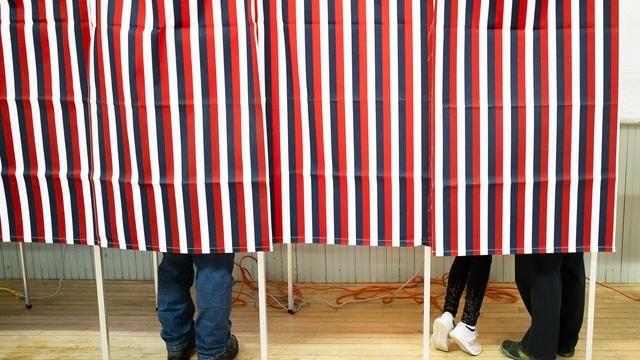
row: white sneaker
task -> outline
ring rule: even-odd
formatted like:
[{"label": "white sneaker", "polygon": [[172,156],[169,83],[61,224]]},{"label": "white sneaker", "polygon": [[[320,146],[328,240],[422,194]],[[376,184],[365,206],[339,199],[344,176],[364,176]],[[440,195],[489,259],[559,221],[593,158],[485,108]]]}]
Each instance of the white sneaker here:
[{"label": "white sneaker", "polygon": [[482,350],[481,345],[477,341],[477,331],[473,330],[469,330],[464,323],[460,322],[449,334],[449,337],[464,351],[471,355],[476,356],[480,354]]},{"label": "white sneaker", "polygon": [[434,321],[433,326],[433,333],[431,339],[432,343],[436,349],[447,352],[449,349],[450,342],[449,337],[450,332],[454,329],[454,319],[451,313],[446,312]]}]

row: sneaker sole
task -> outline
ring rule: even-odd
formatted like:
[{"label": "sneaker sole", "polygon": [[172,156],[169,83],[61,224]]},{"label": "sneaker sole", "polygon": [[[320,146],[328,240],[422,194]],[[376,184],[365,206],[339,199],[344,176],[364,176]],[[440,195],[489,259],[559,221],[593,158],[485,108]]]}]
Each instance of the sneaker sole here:
[{"label": "sneaker sole", "polygon": [[446,326],[436,321],[433,326],[433,333],[431,339],[433,344],[436,349],[441,351],[448,352],[450,343],[449,338],[449,332],[446,327]]},{"label": "sneaker sole", "polygon": [[520,358],[519,357],[515,357],[509,353],[501,346],[501,352],[508,358],[514,360],[520,360]]},{"label": "sneaker sole", "polygon": [[476,354],[472,353],[470,349],[469,349],[461,342],[456,338],[454,336],[450,336],[451,340],[457,344],[460,349],[461,349],[468,354],[473,356],[477,356],[480,355],[481,351],[480,352]]}]

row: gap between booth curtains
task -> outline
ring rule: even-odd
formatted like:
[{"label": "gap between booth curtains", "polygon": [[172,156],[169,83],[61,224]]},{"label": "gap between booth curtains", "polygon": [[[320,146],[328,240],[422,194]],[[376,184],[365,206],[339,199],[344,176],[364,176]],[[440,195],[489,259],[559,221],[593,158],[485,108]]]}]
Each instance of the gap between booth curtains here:
[{"label": "gap between booth curtains", "polygon": [[265,116],[259,69],[257,6],[254,1],[128,1],[112,0],[41,2],[0,0],[2,60],[0,68],[0,113],[2,121],[0,144],[0,233],[3,241],[16,241],[100,245],[123,249],[189,253],[270,251],[271,238]]}]

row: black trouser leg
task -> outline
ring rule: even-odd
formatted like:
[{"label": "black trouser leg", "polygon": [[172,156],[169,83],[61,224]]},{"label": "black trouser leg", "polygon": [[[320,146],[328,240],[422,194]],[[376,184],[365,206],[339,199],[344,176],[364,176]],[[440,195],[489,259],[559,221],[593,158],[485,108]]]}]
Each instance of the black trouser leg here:
[{"label": "black trouser leg", "polygon": [[471,264],[470,257],[462,257],[458,256],[454,260],[449,272],[447,287],[443,311],[451,313],[454,317],[456,316],[462,294],[466,286]]},{"label": "black trouser leg", "polygon": [[555,359],[558,346],[559,330],[562,299],[562,280],[561,271],[563,260],[563,254],[534,254],[530,255],[516,255],[516,280],[520,292],[531,316],[531,325],[522,340],[522,345],[526,352],[538,359]]},{"label": "black trouser leg", "polygon": [[490,273],[492,258],[489,254],[485,256],[474,256],[470,257],[471,266],[470,264],[466,292],[465,305],[461,321],[465,324],[472,326],[476,325],[480,312]]},{"label": "black trouser leg", "polygon": [[577,343],[580,330],[582,325],[584,313],[585,289],[585,273],[583,255],[582,253],[564,255],[564,259],[562,267],[562,279],[563,283],[562,296],[562,302],[560,320],[560,327],[558,347],[558,351],[566,351],[575,347]]}]

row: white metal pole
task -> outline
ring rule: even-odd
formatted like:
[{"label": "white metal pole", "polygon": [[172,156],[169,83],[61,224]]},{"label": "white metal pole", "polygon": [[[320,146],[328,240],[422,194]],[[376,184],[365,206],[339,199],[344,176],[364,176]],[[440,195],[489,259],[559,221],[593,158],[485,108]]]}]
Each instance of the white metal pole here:
[{"label": "white metal pole", "polygon": [[293,315],[295,312],[294,308],[293,289],[293,274],[292,251],[292,244],[290,243],[286,245],[287,247],[287,278],[288,300],[288,312]]},{"label": "white metal pole", "polygon": [[22,275],[24,294],[25,305],[27,309],[31,309],[32,305],[30,300],[28,284],[28,274],[27,270],[26,259],[24,253],[23,243],[19,242],[18,245],[19,253],[19,257]]},{"label": "white metal pole", "polygon": [[592,360],[593,344],[594,326],[595,308],[595,296],[597,276],[597,252],[591,253],[591,258],[589,278],[589,294],[588,315],[587,328],[586,351],[586,360]]},{"label": "white metal pole", "polygon": [[155,295],[155,303],[156,311],[158,308],[158,253],[156,252],[152,252],[153,270],[154,287]]},{"label": "white metal pole", "polygon": [[431,250],[431,246],[424,246],[424,284],[423,307],[424,307],[423,314],[423,359],[428,360],[430,356],[430,270]]},{"label": "white metal pole", "polygon": [[267,314],[266,291],[264,252],[257,252],[258,278],[258,294],[259,316],[260,342],[260,351],[262,360],[268,360],[268,349],[267,326]]},{"label": "white metal pole", "polygon": [[94,246],[94,263],[96,283],[99,316],[100,338],[101,342],[102,360],[110,360],[110,350],[108,328],[106,311],[103,276],[103,268],[101,256],[101,250],[100,246]]}]

